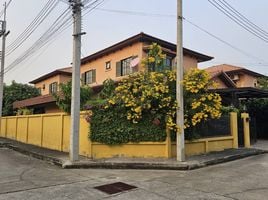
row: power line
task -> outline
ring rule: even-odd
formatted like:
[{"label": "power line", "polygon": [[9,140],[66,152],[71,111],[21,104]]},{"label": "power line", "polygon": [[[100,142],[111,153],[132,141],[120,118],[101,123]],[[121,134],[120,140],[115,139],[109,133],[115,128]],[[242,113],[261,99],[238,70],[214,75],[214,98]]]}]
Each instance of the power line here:
[{"label": "power line", "polygon": [[143,16],[147,17],[145,16],[154,17],[171,17],[173,18],[177,16],[175,15],[162,14],[152,13],[140,12],[130,11],[124,10],[108,9],[100,8],[96,8],[96,10],[107,12],[114,13],[124,14],[138,16]]},{"label": "power line", "polygon": [[205,33],[217,40],[221,42],[235,50],[248,57],[255,58],[253,59],[261,60],[267,63],[268,63],[268,62],[267,62],[262,59],[252,55],[245,51],[235,46],[228,42],[227,42],[219,37],[213,34],[201,27],[187,19],[184,18],[184,20],[193,26]]},{"label": "power line", "polygon": [[[183,18],[185,21],[198,29],[212,37],[217,40],[223,43],[233,49],[248,57],[254,58],[254,59],[258,60],[262,60],[262,62],[264,62],[268,63],[264,60],[253,55],[237,47],[226,41],[215,35],[203,28],[196,24],[185,18]],[[125,14],[130,15],[140,16],[149,17],[162,17],[175,18],[176,16],[176,15],[151,13],[139,12],[124,10],[105,9],[101,8],[97,8],[96,10],[113,13]]]},{"label": "power line", "polygon": [[214,0],[208,0],[209,4],[210,3],[216,8],[233,21],[244,29],[246,30],[258,38],[267,43],[268,43],[268,37],[265,36],[267,35],[264,35],[256,30],[257,29],[253,27],[245,21],[242,18],[238,16],[229,9],[225,7],[224,8],[224,4],[221,4],[217,2]]},{"label": "power line", "polygon": [[249,24],[257,29],[258,29],[258,31],[262,33],[267,36],[268,36],[268,32],[263,29],[251,21],[245,16],[242,14],[236,9],[232,6],[226,1],[224,0],[220,0],[224,5],[225,3],[225,6],[229,7],[230,11],[231,10],[238,16]]},{"label": "power line", "polygon": [[48,16],[56,7],[59,1],[49,0],[43,8],[34,19],[20,35],[7,47],[7,51],[6,55],[8,56],[21,46],[33,33],[42,23]]},{"label": "power line", "polygon": [[[33,55],[35,53],[45,45],[53,40],[64,31],[72,24],[71,19],[71,13],[69,12],[69,8],[68,8],[54,21],[52,25],[38,40],[19,57],[9,65],[6,69],[5,73],[9,72],[26,59]],[[95,0],[94,2],[89,5],[92,5],[88,7],[84,10],[89,10],[88,12],[83,15],[83,16],[87,14],[93,10],[98,6],[102,4],[105,0]]]}]

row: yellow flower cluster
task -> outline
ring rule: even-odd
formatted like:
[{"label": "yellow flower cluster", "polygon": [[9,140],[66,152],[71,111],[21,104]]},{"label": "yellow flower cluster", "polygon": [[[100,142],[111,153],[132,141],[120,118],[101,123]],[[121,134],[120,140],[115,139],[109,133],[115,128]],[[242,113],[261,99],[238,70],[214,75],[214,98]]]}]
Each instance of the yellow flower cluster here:
[{"label": "yellow flower cluster", "polygon": [[166,117],[166,125],[170,130],[177,129],[175,119],[174,121],[177,107],[177,102],[170,95],[169,81],[169,76],[174,77],[170,80],[175,81],[174,75],[170,71],[168,77],[165,73],[153,72],[141,72],[139,73],[131,74],[130,76],[122,81],[115,90],[115,94],[112,98],[108,100],[109,105],[111,106],[115,104],[122,105],[127,109],[127,119],[132,121],[134,123],[138,123],[142,118],[143,111],[150,111],[164,113]]},{"label": "yellow flower cluster", "polygon": [[165,53],[164,55],[161,46],[156,43],[152,43],[149,47],[149,51],[146,58],[142,61],[142,66],[146,67],[147,71],[154,71],[157,66],[160,66],[164,64],[163,62],[166,57]]},{"label": "yellow flower cluster", "polygon": [[[134,123],[138,123],[142,118],[143,113],[148,112],[160,114],[166,118],[166,126],[168,129],[178,131],[180,127],[176,126],[176,113],[178,106],[175,96],[176,80],[176,71],[165,71],[164,64],[165,54],[163,54],[161,46],[155,43],[151,44],[149,47],[149,51],[147,56],[142,63],[146,68],[146,72],[136,73],[121,81],[115,90],[115,95],[108,100],[108,107],[115,105],[122,106],[127,110],[127,114],[126,118]],[[221,115],[221,98],[218,94],[210,93],[208,89],[215,87],[215,83],[210,78],[208,74],[203,70],[195,69],[189,71],[184,77],[182,83],[184,87],[184,107],[185,115],[184,128],[188,128],[196,125],[210,118],[219,118]]]},{"label": "yellow flower cluster", "polygon": [[201,91],[199,90],[207,90],[208,88],[211,84],[210,78],[208,74],[203,70],[201,70],[196,68],[191,70],[185,75],[183,82],[185,90],[190,92],[193,93],[197,93]]},{"label": "yellow flower cluster", "polygon": [[[219,118],[221,115],[221,98],[219,94],[215,93],[209,93],[207,89],[215,87],[215,83],[211,81],[209,76],[204,70],[194,69],[188,72],[185,76],[183,81],[185,92],[186,99],[185,101],[187,109],[186,110],[185,121],[184,128],[188,128],[192,126],[196,126],[197,124],[210,118]],[[187,107],[187,103],[189,106]]]}]

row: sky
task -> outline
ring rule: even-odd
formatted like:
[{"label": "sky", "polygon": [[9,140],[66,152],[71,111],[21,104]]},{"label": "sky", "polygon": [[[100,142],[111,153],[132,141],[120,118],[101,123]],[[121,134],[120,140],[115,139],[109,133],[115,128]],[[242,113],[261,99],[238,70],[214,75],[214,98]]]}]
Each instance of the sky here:
[{"label": "sky", "polygon": [[[143,32],[170,42],[176,43],[176,7],[177,0],[106,0],[98,8],[83,16],[83,32],[87,32],[82,37],[82,57],[87,56],[120,41],[137,34]],[[210,4],[208,0],[183,0],[183,17],[209,32],[246,53],[242,53],[219,41],[185,21],[183,25],[183,46],[215,58],[210,62],[199,63],[200,68],[226,63],[247,68],[254,71],[268,75],[268,44],[248,32],[232,21]],[[72,25],[65,31],[53,38],[53,40],[43,48],[5,74],[5,81],[8,85],[13,79],[17,82],[26,83],[47,73],[59,68],[68,67],[72,61]],[[7,37],[7,47],[23,32],[44,6],[47,0],[13,0],[7,10],[7,29],[11,32]],[[248,0],[225,0],[254,23],[268,31],[267,14],[268,0],[260,0],[256,1]],[[10,64],[24,52],[52,25],[54,21],[68,6],[64,0],[60,1],[52,12],[23,44],[6,58],[6,67],[10,66]],[[146,16],[107,12],[100,9],[124,10],[147,13],[162,14],[157,16],[149,14]],[[0,0],[0,6],[5,2]]]}]

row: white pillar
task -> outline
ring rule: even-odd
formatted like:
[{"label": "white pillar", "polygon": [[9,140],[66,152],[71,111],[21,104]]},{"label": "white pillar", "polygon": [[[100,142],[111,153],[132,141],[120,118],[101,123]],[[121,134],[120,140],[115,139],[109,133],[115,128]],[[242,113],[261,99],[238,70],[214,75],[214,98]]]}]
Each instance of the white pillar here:
[{"label": "white pillar", "polygon": [[72,1],[73,11],[73,55],[72,78],[72,89],[71,112],[71,122],[70,143],[70,161],[73,162],[79,160],[79,140],[80,118],[80,76],[81,54],[81,0],[74,0]]},{"label": "white pillar", "polygon": [[176,98],[179,105],[179,107],[177,110],[176,122],[180,129],[177,133],[177,161],[185,161],[185,150],[184,131],[184,121],[183,100],[183,84],[182,86],[181,82],[183,79],[183,44],[182,46],[183,40],[183,32],[182,28],[183,24],[182,11],[182,0],[177,0],[177,69],[176,71],[177,75],[176,94]]}]

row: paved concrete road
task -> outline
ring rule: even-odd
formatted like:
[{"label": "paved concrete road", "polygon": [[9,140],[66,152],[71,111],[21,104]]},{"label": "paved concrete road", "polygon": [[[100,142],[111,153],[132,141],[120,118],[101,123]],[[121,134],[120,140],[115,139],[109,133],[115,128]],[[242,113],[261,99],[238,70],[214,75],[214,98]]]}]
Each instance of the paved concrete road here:
[{"label": "paved concrete road", "polygon": [[[40,200],[45,199],[82,200],[109,199],[130,200],[135,199],[140,200],[187,199],[191,200],[200,199],[212,199],[221,200],[238,199],[245,200],[249,199],[256,200],[263,200],[268,198],[268,154],[248,158],[220,165],[214,166],[192,171],[166,171],[144,170],[124,170],[76,169],[63,169],[21,154],[8,149],[0,149],[0,200],[25,200]],[[139,187],[130,191],[114,195],[108,195],[93,188],[96,186],[117,182],[119,181]]]}]

